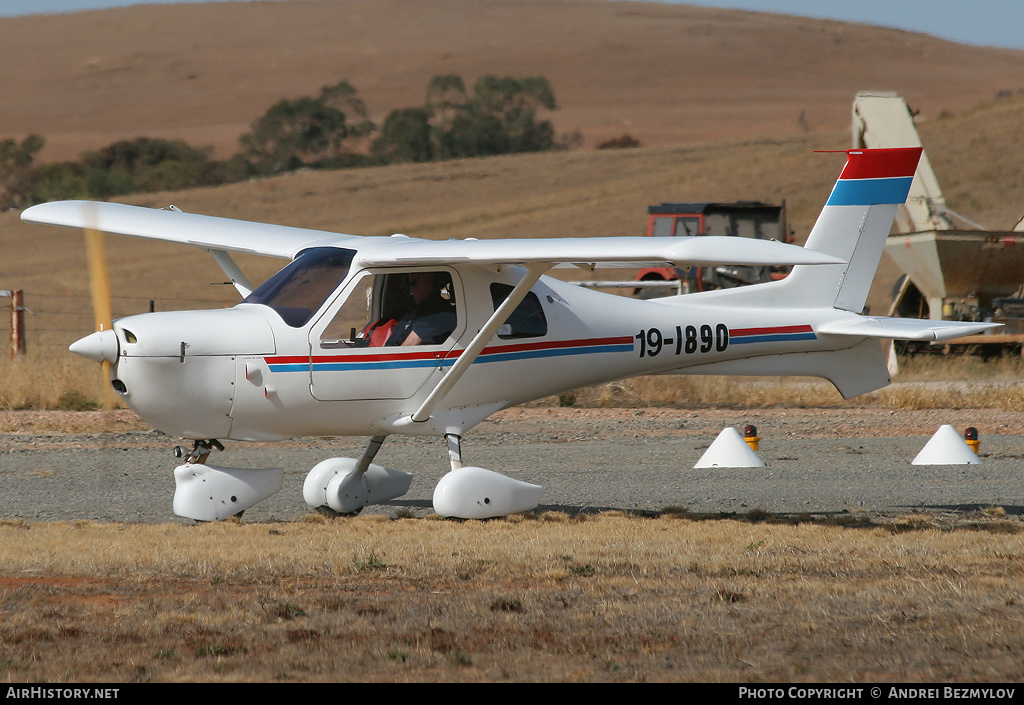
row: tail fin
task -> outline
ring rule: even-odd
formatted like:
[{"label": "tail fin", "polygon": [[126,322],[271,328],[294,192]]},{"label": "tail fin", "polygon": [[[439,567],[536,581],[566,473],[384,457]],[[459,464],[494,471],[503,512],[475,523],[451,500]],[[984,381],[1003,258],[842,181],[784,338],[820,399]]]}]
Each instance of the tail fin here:
[{"label": "tail fin", "polygon": [[842,258],[848,265],[796,266],[775,293],[788,305],[821,307],[831,305],[835,308],[858,313],[862,311],[887,238],[892,227],[898,205],[905,202],[922,152],[921,147],[889,149],[860,149],[847,151],[848,160],[806,242],[804,247]]}]

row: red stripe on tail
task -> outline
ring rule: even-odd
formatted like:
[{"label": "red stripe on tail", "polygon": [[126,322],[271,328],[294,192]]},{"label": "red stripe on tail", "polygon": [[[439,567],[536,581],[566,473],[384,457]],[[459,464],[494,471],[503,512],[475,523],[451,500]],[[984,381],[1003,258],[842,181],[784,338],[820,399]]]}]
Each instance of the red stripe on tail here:
[{"label": "red stripe on tail", "polygon": [[906,148],[857,150],[849,150],[847,163],[839,179],[862,179],[900,177],[911,177],[915,174],[918,162],[923,149],[919,147]]}]

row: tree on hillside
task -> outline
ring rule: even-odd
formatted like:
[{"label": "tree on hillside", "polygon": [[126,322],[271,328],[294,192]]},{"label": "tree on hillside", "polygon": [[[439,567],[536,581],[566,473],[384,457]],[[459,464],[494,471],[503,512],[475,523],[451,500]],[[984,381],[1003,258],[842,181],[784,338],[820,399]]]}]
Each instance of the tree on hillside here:
[{"label": "tree on hillside", "polygon": [[428,86],[425,110],[429,116],[432,151],[437,159],[450,159],[451,150],[445,142],[449,135],[455,119],[466,110],[468,99],[463,79],[456,74],[434,75]]},{"label": "tree on hillside", "polygon": [[94,198],[103,199],[139,191],[173,190],[208,185],[223,177],[221,164],[210,159],[207,150],[195,148],[183,141],[145,138],[118,141],[97,150],[83,153],[79,161],[35,164],[34,159],[44,143],[43,137],[32,135],[19,143],[11,139],[0,141],[0,201],[9,206],[26,206],[34,203],[72,198]]},{"label": "tree on hillside", "polygon": [[467,94],[462,78],[454,74],[434,76],[428,85],[426,105],[422,108],[410,108],[394,111],[388,115],[381,133],[373,144],[373,156],[380,162],[439,160],[549,150],[557,147],[552,123],[539,117],[541,111],[558,109],[554,94],[548,79],[541,77],[514,78],[485,75],[477,81],[471,94]]},{"label": "tree on hillside", "polygon": [[76,162],[58,162],[40,165],[34,172],[31,180],[30,191],[26,204],[69,199],[89,198],[94,196],[89,187],[80,164]]},{"label": "tree on hillside", "polygon": [[432,161],[434,152],[431,137],[431,129],[429,121],[429,114],[424,108],[407,108],[393,111],[386,117],[378,136],[373,142],[371,148],[371,156],[375,161],[384,163],[421,162]]},{"label": "tree on hillside", "polygon": [[319,99],[326,105],[345,112],[349,123],[350,138],[359,138],[367,136],[377,128],[368,118],[368,111],[364,102],[358,96],[357,90],[345,79],[336,84],[322,87]]},{"label": "tree on hillside", "polygon": [[555,147],[554,127],[550,121],[538,119],[542,110],[556,111],[557,105],[549,80],[542,77],[513,78],[485,75],[474,84],[472,95],[460,106],[455,101],[447,103],[455,113],[446,128],[439,126],[443,130],[438,141],[442,145],[441,157],[467,157],[549,150]]},{"label": "tree on hillside", "polygon": [[209,150],[196,148],[181,140],[169,140],[142,137],[134,139],[117,141],[96,151],[85,152],[80,161],[90,194],[100,199],[136,191],[148,192],[196,187],[213,183],[218,164],[210,159]]},{"label": "tree on hillside", "polygon": [[558,109],[550,83],[543,77],[522,78],[482,76],[468,94],[462,78],[454,74],[436,75],[428,85],[425,106],[391,111],[378,137],[369,145],[370,157],[365,156],[365,141],[376,129],[355,89],[348,81],[322,87],[318,95],[277,101],[240,139],[241,151],[226,161],[212,160],[209,149],[196,148],[181,140],[168,140],[143,137],[118,141],[97,150],[84,153],[78,161],[36,165],[35,159],[45,143],[41,136],[32,134],[19,142],[13,139],[0,140],[0,206],[19,207],[42,201],[81,197],[105,199],[134,192],[184,189],[282,173],[304,167],[341,168],[367,163],[371,157],[377,163],[415,162],[547,150],[557,147],[551,122],[540,118],[542,111]]},{"label": "tree on hillside", "polygon": [[11,138],[0,141],[0,205],[6,208],[25,206],[31,191],[31,181],[34,174],[36,157],[45,144],[44,137],[32,133],[19,142]]},{"label": "tree on hillside", "polygon": [[294,100],[282,99],[252,124],[251,130],[239,139],[242,152],[259,175],[271,175],[306,167],[333,167],[350,165],[355,158],[352,142],[368,135],[375,126],[368,120],[365,105],[359,100],[355,89],[346,80],[332,86],[324,86],[317,97],[302,97]]}]

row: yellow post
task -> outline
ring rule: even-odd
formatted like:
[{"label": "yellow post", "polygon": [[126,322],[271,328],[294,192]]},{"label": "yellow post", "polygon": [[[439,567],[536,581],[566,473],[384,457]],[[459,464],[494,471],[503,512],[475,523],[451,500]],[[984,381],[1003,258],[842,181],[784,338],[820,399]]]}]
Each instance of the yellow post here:
[{"label": "yellow post", "polygon": [[977,429],[973,427],[970,427],[965,430],[965,442],[972,450],[976,455],[980,455],[980,442]]},{"label": "yellow post", "polygon": [[[105,249],[104,236],[102,232],[90,229],[84,230],[92,302],[97,330],[109,329],[112,325],[111,291]],[[113,409],[113,399],[110,382],[110,361],[102,361],[102,370],[103,408],[107,410]]]},{"label": "yellow post", "polygon": [[757,434],[756,426],[748,425],[744,429],[744,434],[743,432],[744,439],[753,451],[757,452],[759,449],[759,444],[760,438]]}]

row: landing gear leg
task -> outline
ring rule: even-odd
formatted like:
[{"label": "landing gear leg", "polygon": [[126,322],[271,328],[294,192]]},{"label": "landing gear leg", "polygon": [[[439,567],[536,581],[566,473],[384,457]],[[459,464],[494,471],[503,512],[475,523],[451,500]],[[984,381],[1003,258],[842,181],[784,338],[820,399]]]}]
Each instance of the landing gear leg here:
[{"label": "landing gear leg", "polygon": [[369,442],[362,456],[358,459],[355,470],[360,474],[364,474],[370,465],[387,437],[381,434],[380,436],[373,436]]},{"label": "landing gear leg", "polygon": [[367,500],[368,488],[364,480],[366,472],[387,437],[381,435],[372,437],[362,455],[356,460],[353,468],[344,476],[344,480],[337,481],[334,486],[334,491],[338,496],[335,504],[346,508],[353,507],[350,511],[343,511],[327,505],[318,507],[317,511],[327,516],[356,515],[361,511]]},{"label": "landing gear leg", "polygon": [[451,469],[456,470],[464,466],[462,459],[461,448],[461,436],[454,434],[445,434],[444,438],[447,442]]},{"label": "landing gear leg", "polygon": [[195,440],[191,451],[187,451],[183,446],[175,446],[174,451],[175,457],[184,459],[186,463],[202,464],[206,463],[207,458],[213,449],[223,452],[225,447],[216,439],[209,439],[207,440]]}]

